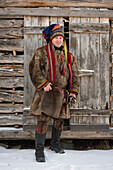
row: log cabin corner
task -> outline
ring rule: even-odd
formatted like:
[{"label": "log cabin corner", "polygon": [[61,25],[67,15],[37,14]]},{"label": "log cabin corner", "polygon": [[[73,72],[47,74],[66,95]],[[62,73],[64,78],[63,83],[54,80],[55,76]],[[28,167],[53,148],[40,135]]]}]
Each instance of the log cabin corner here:
[{"label": "log cabin corner", "polygon": [[[70,108],[71,114],[70,120],[65,120],[63,133],[62,134],[62,138],[69,139],[113,139],[113,120],[112,116],[113,110],[113,2],[110,0],[92,0],[94,1],[86,0],[82,1],[78,0],[71,1],[67,0],[62,1],[48,0],[49,1],[41,0],[20,0],[16,1],[12,0],[0,0],[0,140],[24,140],[22,139],[34,140],[36,120],[33,116],[29,115],[29,109],[34,93],[34,89],[29,76],[28,69],[29,61],[35,50],[39,47],[45,45],[45,41],[42,36],[42,30],[51,24],[56,23],[60,24],[62,26],[70,52],[75,56],[78,64],[80,88],[79,89],[79,95],[76,103],[77,104]],[[51,130],[52,120],[51,120],[48,129],[47,138],[51,139]]]}]

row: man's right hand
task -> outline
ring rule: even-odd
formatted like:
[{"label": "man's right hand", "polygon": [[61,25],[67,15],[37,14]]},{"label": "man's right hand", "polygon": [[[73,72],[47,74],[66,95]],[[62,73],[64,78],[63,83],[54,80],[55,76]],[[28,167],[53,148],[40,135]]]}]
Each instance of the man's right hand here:
[{"label": "man's right hand", "polygon": [[51,84],[52,85],[50,82],[44,89],[44,91],[47,91],[52,90]]}]

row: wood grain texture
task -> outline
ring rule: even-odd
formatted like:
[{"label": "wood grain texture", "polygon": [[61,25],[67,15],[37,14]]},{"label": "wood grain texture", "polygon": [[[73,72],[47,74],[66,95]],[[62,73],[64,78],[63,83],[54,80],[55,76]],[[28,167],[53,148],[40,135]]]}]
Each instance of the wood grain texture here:
[{"label": "wood grain texture", "polygon": [[24,43],[23,39],[13,39],[15,40],[11,39],[1,39],[0,42],[0,50],[3,51],[14,51],[12,50],[23,52],[24,50]]},{"label": "wood grain texture", "polygon": [[[84,70],[84,72],[79,73],[79,80],[80,84],[78,100],[78,107],[83,108],[101,109],[105,109],[107,104],[109,108],[109,55],[109,32],[103,33],[101,33],[101,28],[103,29],[103,27],[99,28],[100,32],[90,32],[86,32],[87,26],[93,30],[93,26],[97,24],[100,27],[101,25],[102,24],[107,26],[107,30],[109,30],[109,19],[107,18],[100,18],[102,19],[96,18],[82,18],[78,20],[76,17],[70,17],[69,27],[70,33],[70,50],[75,57],[76,57],[79,69],[80,70]],[[80,33],[79,34],[75,31],[73,31],[77,29],[76,27],[77,25],[79,29],[79,24],[83,26]],[[83,74],[86,72],[88,74]],[[85,29],[85,34],[84,32]]]},{"label": "wood grain texture", "polygon": [[52,1],[50,0],[46,0],[48,1],[44,0],[45,1],[40,0],[28,0],[30,1],[23,0],[25,1],[20,0],[16,1],[12,0],[6,0],[8,1],[4,0],[4,1],[1,0],[0,5],[2,7],[54,7],[52,6],[65,8],[70,7],[80,7],[95,8],[104,8],[113,9],[113,2],[110,0],[105,0],[100,2],[99,0],[92,0],[94,1],[90,0],[81,1],[79,0],[75,1],[63,0],[64,1],[58,0],[57,2],[53,0]]},{"label": "wood grain texture", "polygon": [[[111,131],[104,132],[100,131],[80,131],[82,132],[78,131],[63,131],[61,137],[61,138],[66,139],[113,139],[113,132]],[[17,130],[13,131],[14,130],[8,131],[6,130],[2,131],[1,129],[0,134],[0,140],[16,140],[14,139],[21,140],[25,139],[28,140],[34,140],[35,138],[35,132],[27,132],[27,131],[25,132],[21,130]],[[46,139],[51,139],[51,133],[52,132],[48,131],[46,137]]]},{"label": "wood grain texture", "polygon": [[13,8],[9,7],[7,8],[0,8],[0,17],[1,15],[5,17],[5,16],[9,15],[10,16],[36,16],[49,17],[47,16],[56,17],[98,17],[107,18],[111,17],[112,19],[113,15],[113,11],[111,10],[89,10],[85,9],[81,10],[73,9],[75,10],[65,9],[56,9],[52,8],[50,9],[46,9],[38,8],[38,11],[37,8]]}]

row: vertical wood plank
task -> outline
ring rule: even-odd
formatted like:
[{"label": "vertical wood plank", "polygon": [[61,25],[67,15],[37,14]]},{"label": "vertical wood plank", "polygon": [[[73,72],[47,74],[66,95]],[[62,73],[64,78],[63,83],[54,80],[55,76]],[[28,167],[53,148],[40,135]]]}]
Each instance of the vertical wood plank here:
[{"label": "vertical wood plank", "polygon": [[[100,90],[100,77],[99,62],[99,57],[100,59],[99,52],[99,34],[90,34],[90,68],[88,68],[94,70],[94,77],[90,77],[89,82],[89,93],[90,97],[89,104],[93,109],[101,109]],[[90,23],[99,23],[99,18],[90,18]]]},{"label": "vertical wood plank", "polygon": [[[33,54],[33,48],[32,44],[33,45],[31,41],[32,41],[32,39],[30,35],[26,35],[25,33],[24,38],[24,108],[29,107],[30,103],[31,103],[32,97],[34,93],[34,88],[30,79],[29,74],[29,61],[31,57]],[[28,16],[29,17],[24,17],[24,26],[31,26],[32,24],[32,18]]]},{"label": "vertical wood plank", "polygon": [[[45,27],[49,26],[49,17],[39,17],[39,21],[38,25],[41,26],[45,26]],[[40,47],[46,45],[46,41],[42,35],[40,36],[39,37],[39,46],[37,47]]]},{"label": "vertical wood plank", "polygon": [[[42,46],[46,43],[43,37],[42,38],[42,34],[40,35],[41,34],[31,35],[26,35],[25,33],[24,38],[24,78],[25,82],[24,87],[24,108],[26,107],[30,107],[30,105],[32,101],[34,94],[35,89],[30,79],[29,74],[29,63],[30,59],[33,55],[36,49]],[[25,15],[24,20],[24,26],[31,26],[29,27],[36,26],[48,26],[49,24],[49,17],[34,17],[28,16],[26,17]]]},{"label": "vertical wood plank", "polygon": [[62,32],[64,30],[64,26],[63,17],[50,17],[50,24],[59,24],[62,28]]},{"label": "vertical wood plank", "polygon": [[[101,91],[101,105],[102,109],[104,109],[106,105],[107,102],[108,104],[109,106],[109,91],[110,93],[109,88],[109,59],[110,61],[109,55],[110,51],[109,50],[109,34],[100,34],[100,83],[101,89],[100,87]],[[109,19],[107,18],[100,18],[100,23],[105,23],[109,24]]]},{"label": "vertical wood plank", "polygon": [[57,17],[50,17],[50,25],[53,24],[57,24]]},{"label": "vertical wood plank", "polygon": [[[85,69],[85,70],[89,69],[90,56],[89,53],[89,34],[85,33],[81,34],[81,56],[80,65],[81,69]],[[80,86],[81,95],[80,97],[81,101],[80,103],[80,107],[84,108],[88,108],[89,107],[89,103],[88,105],[90,99],[89,92],[89,77],[85,76],[83,77],[81,77]],[[89,20],[91,19],[87,18],[81,18],[81,23],[89,23]]]},{"label": "vertical wood plank", "polygon": [[[76,59],[78,67],[79,70],[80,68],[80,36],[81,38],[80,34],[74,33],[75,32],[69,31],[69,49],[72,54]],[[73,17],[69,17],[69,24],[74,23],[80,23],[80,18]],[[79,93],[76,104],[75,105],[76,108],[79,108],[80,106],[80,87],[79,89]],[[80,83],[80,78],[79,80],[79,85]],[[68,29],[70,30],[70,28]]]}]

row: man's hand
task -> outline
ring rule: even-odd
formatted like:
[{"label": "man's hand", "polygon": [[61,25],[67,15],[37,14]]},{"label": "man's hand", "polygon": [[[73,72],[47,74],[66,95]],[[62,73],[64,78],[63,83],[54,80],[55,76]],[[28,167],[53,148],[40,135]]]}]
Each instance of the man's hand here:
[{"label": "man's hand", "polygon": [[68,100],[70,107],[74,107],[75,103],[76,103],[76,98],[77,96],[75,94],[71,93],[70,92]]},{"label": "man's hand", "polygon": [[72,93],[70,93],[69,96],[72,96],[76,98],[76,95]]},{"label": "man's hand", "polygon": [[52,90],[51,84],[52,85],[50,82],[44,89],[44,91],[47,91]]}]

